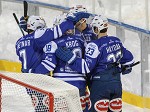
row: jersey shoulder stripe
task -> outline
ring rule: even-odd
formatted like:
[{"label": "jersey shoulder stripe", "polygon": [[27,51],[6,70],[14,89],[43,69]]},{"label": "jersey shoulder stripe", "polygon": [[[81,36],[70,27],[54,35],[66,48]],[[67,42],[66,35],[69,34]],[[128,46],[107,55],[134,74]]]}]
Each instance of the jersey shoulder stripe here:
[{"label": "jersey shoulder stripe", "polygon": [[41,29],[37,29],[34,34],[34,38],[36,39],[39,38],[45,34],[45,32],[49,29],[43,28],[39,28]]}]

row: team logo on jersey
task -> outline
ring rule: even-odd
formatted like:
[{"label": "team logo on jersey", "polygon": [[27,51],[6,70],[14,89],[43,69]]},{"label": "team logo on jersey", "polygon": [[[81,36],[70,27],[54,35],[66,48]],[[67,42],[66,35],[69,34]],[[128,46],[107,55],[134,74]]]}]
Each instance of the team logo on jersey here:
[{"label": "team logo on jersey", "polygon": [[114,43],[114,41],[110,39],[109,44]]},{"label": "team logo on jersey", "polygon": [[72,40],[74,38],[68,37],[67,36],[67,40]]},{"label": "team logo on jersey", "polygon": [[64,70],[64,68],[60,68],[60,71],[63,72]]},{"label": "team logo on jersey", "polygon": [[94,76],[93,79],[100,79],[100,76]]}]

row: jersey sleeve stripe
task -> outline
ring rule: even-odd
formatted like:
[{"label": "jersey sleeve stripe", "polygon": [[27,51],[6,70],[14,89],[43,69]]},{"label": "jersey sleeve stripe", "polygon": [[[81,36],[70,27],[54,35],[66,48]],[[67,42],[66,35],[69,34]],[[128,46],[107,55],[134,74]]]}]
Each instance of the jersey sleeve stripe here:
[{"label": "jersey sleeve stripe", "polygon": [[55,76],[73,76],[84,77],[84,75],[82,74],[76,74],[64,73],[54,73]]},{"label": "jersey sleeve stripe", "polygon": [[59,37],[62,36],[62,32],[59,25],[58,26],[58,31]]},{"label": "jersey sleeve stripe", "polygon": [[57,33],[57,29],[58,28],[54,27],[54,39],[57,39],[58,35]]},{"label": "jersey sleeve stripe", "polygon": [[59,25],[55,27],[54,28],[54,39],[58,39],[57,38],[62,36],[62,32]]},{"label": "jersey sleeve stripe", "polygon": [[85,61],[82,59],[82,73],[85,73],[84,64]]},{"label": "jersey sleeve stripe", "polygon": [[82,60],[82,73],[89,73],[90,71],[86,62],[83,58]]},{"label": "jersey sleeve stripe", "polygon": [[85,81],[85,79],[80,77],[76,78],[62,78],[58,77],[56,78],[64,81]]},{"label": "jersey sleeve stripe", "polygon": [[47,70],[52,71],[55,69],[42,62],[41,64],[47,69]]},{"label": "jersey sleeve stripe", "polygon": [[90,71],[86,62],[84,60],[84,64],[86,71],[86,73],[89,73]]},{"label": "jersey sleeve stripe", "polygon": [[55,64],[54,64],[51,62],[47,60],[43,60],[43,62],[44,62],[48,65],[52,66],[54,69],[56,67]]}]

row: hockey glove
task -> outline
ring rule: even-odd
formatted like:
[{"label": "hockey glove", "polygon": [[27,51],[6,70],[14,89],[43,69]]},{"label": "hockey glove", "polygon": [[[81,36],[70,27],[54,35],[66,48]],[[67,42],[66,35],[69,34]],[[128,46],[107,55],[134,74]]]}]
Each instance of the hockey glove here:
[{"label": "hockey glove", "polygon": [[76,59],[76,55],[69,50],[71,49],[61,48],[63,47],[58,47],[58,48],[55,53],[56,53],[56,56],[63,61],[68,63],[69,64],[73,63]]},{"label": "hockey glove", "polygon": [[67,16],[67,20],[69,20],[73,22],[74,24],[74,25],[78,22],[83,18],[89,18],[90,14],[88,13],[83,12],[80,12],[76,13],[69,13]]},{"label": "hockey glove", "polygon": [[122,74],[124,74],[122,75],[128,74],[132,71],[132,67],[129,66],[131,65],[121,65]]},{"label": "hockey glove", "polygon": [[27,32],[27,23],[26,19],[22,16],[20,19],[20,20],[19,24],[22,29]]}]

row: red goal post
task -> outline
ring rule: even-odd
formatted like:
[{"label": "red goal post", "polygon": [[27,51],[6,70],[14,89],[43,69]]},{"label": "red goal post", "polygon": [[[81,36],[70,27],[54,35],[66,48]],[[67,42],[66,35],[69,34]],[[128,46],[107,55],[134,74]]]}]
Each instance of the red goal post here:
[{"label": "red goal post", "polygon": [[11,73],[1,72],[0,75],[0,102],[0,112],[21,112],[49,112],[80,112],[82,111],[80,102],[79,93],[78,89],[75,87],[60,80],[52,78],[52,77],[44,75],[39,74],[23,73]]}]

